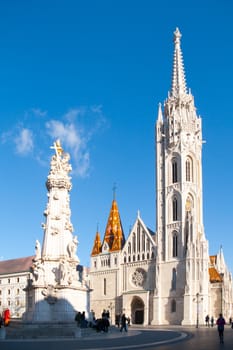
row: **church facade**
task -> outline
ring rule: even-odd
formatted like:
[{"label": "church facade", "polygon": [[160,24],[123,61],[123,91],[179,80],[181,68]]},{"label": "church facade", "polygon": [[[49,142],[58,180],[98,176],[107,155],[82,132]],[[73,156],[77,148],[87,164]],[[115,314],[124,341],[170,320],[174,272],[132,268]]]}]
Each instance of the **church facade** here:
[{"label": "church facade", "polygon": [[187,88],[181,46],[181,33],[177,28],[174,34],[174,54],[171,89],[163,107],[159,105],[155,131],[156,157],[156,233],[152,232],[143,221],[139,214],[127,239],[124,235],[117,203],[114,197],[107,224],[103,241],[97,231],[91,255],[90,278],[90,285],[92,289],[90,297],[91,307],[97,316],[101,315],[103,309],[109,309],[112,323],[124,311],[134,324],[150,324],[161,325],[172,324],[191,325],[203,323],[206,315],[217,317],[221,311],[227,319],[233,316],[232,306],[233,298],[232,276],[225,263],[222,248],[216,256],[209,256],[209,246],[204,232],[203,215],[202,172],[202,119],[197,115],[193,96]]}]

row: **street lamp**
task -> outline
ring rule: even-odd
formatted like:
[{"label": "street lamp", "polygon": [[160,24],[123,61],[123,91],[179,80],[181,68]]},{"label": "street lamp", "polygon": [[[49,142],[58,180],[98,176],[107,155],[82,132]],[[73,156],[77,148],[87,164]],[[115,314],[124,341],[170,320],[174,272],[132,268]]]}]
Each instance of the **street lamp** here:
[{"label": "street lamp", "polygon": [[202,298],[200,298],[200,294],[198,293],[196,293],[196,298],[193,299],[194,303],[195,301],[197,306],[196,311],[196,328],[200,327],[199,326],[199,306],[200,302],[204,299]]}]

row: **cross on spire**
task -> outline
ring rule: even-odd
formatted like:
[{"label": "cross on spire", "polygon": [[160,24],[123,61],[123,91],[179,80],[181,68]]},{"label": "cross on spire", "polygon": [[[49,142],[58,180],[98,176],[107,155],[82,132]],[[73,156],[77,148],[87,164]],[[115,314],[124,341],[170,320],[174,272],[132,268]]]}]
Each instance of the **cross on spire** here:
[{"label": "cross on spire", "polygon": [[115,182],[113,185],[112,191],[113,189],[113,200],[117,199],[116,198],[116,191],[117,187]]}]

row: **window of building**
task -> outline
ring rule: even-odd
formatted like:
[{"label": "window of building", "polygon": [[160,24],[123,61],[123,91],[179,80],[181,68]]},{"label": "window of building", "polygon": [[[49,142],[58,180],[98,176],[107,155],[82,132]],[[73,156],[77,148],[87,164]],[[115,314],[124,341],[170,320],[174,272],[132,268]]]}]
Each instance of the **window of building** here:
[{"label": "window of building", "polygon": [[10,289],[8,289],[8,295],[10,295]]},{"label": "window of building", "polygon": [[115,265],[117,265],[117,257],[115,257],[114,260]]},{"label": "window of building", "polygon": [[94,268],[98,267],[97,266],[97,262],[95,260],[94,262]]},{"label": "window of building", "polygon": [[172,313],[176,312],[176,301],[173,299],[171,302],[171,311]]},{"label": "window of building", "polygon": [[128,248],[128,254],[131,254],[131,243],[129,241]]},{"label": "window of building", "polygon": [[10,279],[8,279],[8,283],[10,283]]},{"label": "window of building", "polygon": [[176,183],[178,180],[177,164],[177,161],[174,159],[172,162],[172,183]]},{"label": "window of building", "polygon": [[10,300],[8,300],[8,306],[12,305],[11,304]]},{"label": "window of building", "polygon": [[17,289],[17,293],[19,296],[20,292],[20,289]]},{"label": "window of building", "polygon": [[177,257],[178,253],[178,239],[177,234],[175,231],[172,236],[172,255],[173,257]]},{"label": "window of building", "polygon": [[20,278],[18,276],[17,281],[18,284],[20,282]]},{"label": "window of building", "polygon": [[137,252],[136,251],[136,236],[134,232],[133,237],[133,253]]},{"label": "window of building", "polygon": [[145,232],[143,232],[142,237],[142,251],[145,251]]},{"label": "window of building", "polygon": [[176,274],[176,270],[177,269],[173,268],[172,273],[172,279],[171,288],[172,290],[176,290],[176,276],[177,278]]},{"label": "window of building", "polygon": [[106,278],[104,278],[104,287],[103,285],[104,289],[104,295],[106,295]]},{"label": "window of building", "polygon": [[140,252],[141,247],[140,249],[140,242],[141,244],[140,240],[141,236],[140,238],[140,225],[138,225],[137,228],[137,252]]},{"label": "window of building", "polygon": [[186,166],[186,181],[190,182],[191,180],[192,182],[192,160],[191,158],[187,158],[186,161],[185,168]]},{"label": "window of building", "polygon": [[178,218],[177,212],[178,214],[178,208],[177,199],[178,198],[174,197],[172,203],[172,215],[173,221],[177,221],[177,216]]}]

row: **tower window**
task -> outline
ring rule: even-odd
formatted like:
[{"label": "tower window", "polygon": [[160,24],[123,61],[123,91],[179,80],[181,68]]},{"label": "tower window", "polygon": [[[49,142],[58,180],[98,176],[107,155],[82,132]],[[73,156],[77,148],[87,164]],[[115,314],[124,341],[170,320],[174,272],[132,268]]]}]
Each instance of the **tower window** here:
[{"label": "tower window", "polygon": [[178,161],[174,160],[172,162],[172,183],[176,183],[178,180],[177,166],[177,162]]},{"label": "tower window", "polygon": [[173,257],[177,257],[178,253],[178,239],[176,231],[174,234],[173,232],[172,241],[172,255]]},{"label": "tower window", "polygon": [[191,158],[187,158],[185,166],[186,168],[186,181],[188,181],[188,182],[192,181],[192,160]]},{"label": "tower window", "polygon": [[172,215],[173,221],[177,221],[177,218],[178,214],[177,216],[178,209],[177,198],[175,197],[173,198],[172,207]]}]

